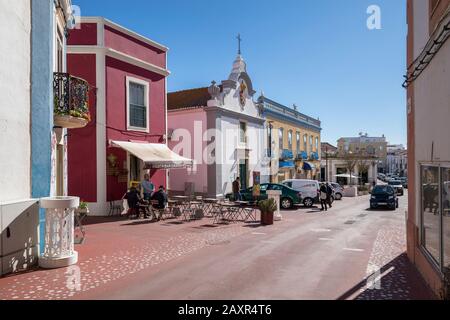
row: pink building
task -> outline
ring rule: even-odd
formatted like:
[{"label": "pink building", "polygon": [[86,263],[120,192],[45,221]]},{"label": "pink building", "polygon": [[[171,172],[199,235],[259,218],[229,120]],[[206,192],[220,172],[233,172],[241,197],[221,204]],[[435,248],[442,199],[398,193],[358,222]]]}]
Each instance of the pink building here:
[{"label": "pink building", "polygon": [[67,61],[68,70],[71,74],[86,79],[97,88],[96,95],[91,95],[92,115],[93,122],[84,129],[69,132],[68,169],[69,175],[68,188],[69,194],[79,195],[82,200],[90,203],[91,213],[104,216],[110,212],[111,205],[120,200],[132,182],[142,181],[144,173],[150,173],[152,182],[157,186],[162,185],[166,186],[167,176],[167,168],[184,164],[184,160],[170,151],[166,145],[167,126],[166,109],[166,78],[170,73],[167,69],[167,54],[168,48],[106,19],[97,17],[82,17],[79,28],[70,31]]}]

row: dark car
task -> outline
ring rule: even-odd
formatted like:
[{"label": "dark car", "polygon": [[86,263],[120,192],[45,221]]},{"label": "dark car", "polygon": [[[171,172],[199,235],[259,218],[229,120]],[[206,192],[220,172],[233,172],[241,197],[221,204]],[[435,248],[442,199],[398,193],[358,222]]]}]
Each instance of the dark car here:
[{"label": "dark car", "polygon": [[[241,194],[242,200],[254,203],[258,201],[268,199],[267,191],[272,190],[281,191],[282,193],[280,200],[282,209],[290,209],[294,207],[294,205],[301,204],[302,200],[301,194],[297,191],[284,185],[278,184],[260,184],[260,195],[257,199],[253,195],[253,186],[247,189],[241,190]],[[226,198],[232,201],[235,199],[232,193],[226,195]]]},{"label": "dark car", "polygon": [[382,206],[386,206],[393,210],[399,207],[399,204],[396,190],[392,186],[386,185],[378,185],[373,188],[371,193],[370,206],[371,210]]}]

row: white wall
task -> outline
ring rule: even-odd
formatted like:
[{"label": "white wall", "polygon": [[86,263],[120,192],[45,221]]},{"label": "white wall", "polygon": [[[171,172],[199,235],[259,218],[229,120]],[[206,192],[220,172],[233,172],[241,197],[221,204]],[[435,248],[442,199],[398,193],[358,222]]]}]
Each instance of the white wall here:
[{"label": "white wall", "polygon": [[30,140],[30,57],[31,9],[29,0],[12,1],[8,0],[0,0],[0,20],[3,27],[0,30],[1,43],[0,48],[0,168],[0,202],[30,198],[31,193],[30,178],[30,151],[31,147]]},{"label": "white wall", "polygon": [[[236,155],[236,150],[239,144],[239,119],[228,117],[221,117],[221,126],[223,135],[222,164],[222,171],[221,175],[222,185],[225,194],[232,191],[232,183],[239,173],[239,164]],[[249,163],[248,167],[249,173],[249,186],[253,186],[253,171],[261,172],[261,176],[268,176],[268,166],[263,164],[264,141],[265,133],[263,125],[250,122],[247,122],[247,134],[249,154]]]},{"label": "white wall", "polygon": [[[447,41],[441,48],[430,64],[414,82],[415,138],[415,160],[416,190],[421,191],[420,180],[420,162],[428,162],[433,161],[450,162],[450,128],[449,124],[450,118],[450,41]],[[428,1],[414,0],[414,46],[415,56],[419,55],[423,48],[424,42],[428,40]],[[416,224],[419,225],[420,208],[421,207],[419,195],[416,199]],[[432,158],[432,146],[434,142],[434,150]]]},{"label": "white wall", "polygon": [[429,18],[428,20],[429,12],[428,6],[430,1],[418,0],[414,0],[413,4],[414,6],[413,15],[414,13],[414,58],[418,57],[423,50],[429,38]]},{"label": "white wall", "polygon": [[450,141],[449,143],[450,132],[450,41],[447,41],[428,67],[414,83],[415,93],[415,132],[416,146],[415,150],[416,161],[431,161],[432,147],[434,141],[434,161],[450,161]]}]

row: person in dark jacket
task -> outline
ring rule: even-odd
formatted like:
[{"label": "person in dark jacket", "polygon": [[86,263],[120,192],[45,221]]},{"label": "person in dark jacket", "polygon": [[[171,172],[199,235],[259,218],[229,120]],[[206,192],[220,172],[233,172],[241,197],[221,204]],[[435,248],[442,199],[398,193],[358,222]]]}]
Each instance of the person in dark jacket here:
[{"label": "person in dark jacket", "polygon": [[329,208],[332,208],[332,201],[331,201],[333,193],[333,189],[329,183],[326,183],[327,197],[327,202],[329,206]]},{"label": "person in dark jacket", "polygon": [[238,176],[234,182],[233,181],[232,187],[233,191],[234,201],[241,201],[242,199],[240,192],[241,185],[240,183],[240,179]]},{"label": "person in dark jacket", "polygon": [[328,203],[327,196],[327,188],[325,184],[322,184],[320,188],[320,195],[321,211],[326,211],[328,210],[327,203]]},{"label": "person in dark jacket", "polygon": [[135,187],[131,187],[124,197],[127,201],[129,209],[128,214],[129,216],[134,215],[139,215],[139,204],[141,200],[139,193],[139,192]]},{"label": "person in dark jacket", "polygon": [[157,205],[152,206],[156,209],[165,209],[168,202],[168,197],[166,192],[165,191],[163,186],[160,186],[158,191],[153,194],[151,198],[151,200],[158,201],[158,205]]}]

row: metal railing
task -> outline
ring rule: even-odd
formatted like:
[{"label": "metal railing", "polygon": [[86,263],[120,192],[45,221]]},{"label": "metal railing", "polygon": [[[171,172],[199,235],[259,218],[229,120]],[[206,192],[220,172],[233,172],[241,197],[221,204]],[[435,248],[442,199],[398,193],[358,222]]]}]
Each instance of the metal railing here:
[{"label": "metal railing", "polygon": [[54,73],[53,85],[54,93],[54,114],[62,116],[71,116],[79,118],[83,118],[90,121],[89,102],[89,93],[90,87],[88,82],[83,79],[72,76],[67,73]]}]

